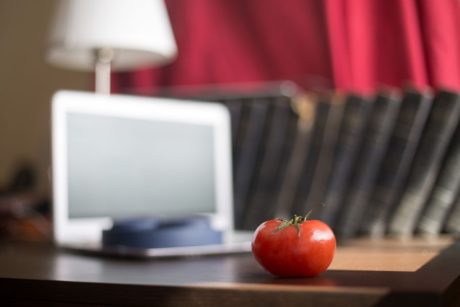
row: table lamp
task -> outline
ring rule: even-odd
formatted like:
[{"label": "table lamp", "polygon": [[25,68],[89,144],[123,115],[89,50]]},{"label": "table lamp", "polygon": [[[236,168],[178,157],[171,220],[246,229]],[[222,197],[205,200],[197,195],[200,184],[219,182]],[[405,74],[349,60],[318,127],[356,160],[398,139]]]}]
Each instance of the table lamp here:
[{"label": "table lamp", "polygon": [[48,62],[57,66],[86,71],[95,71],[95,88],[97,93],[110,94],[110,71],[124,71],[150,65],[160,65],[171,61],[175,58],[177,50],[172,30],[170,25],[166,8],[163,0],[59,0],[52,25],[50,36],[50,45],[47,55]]}]

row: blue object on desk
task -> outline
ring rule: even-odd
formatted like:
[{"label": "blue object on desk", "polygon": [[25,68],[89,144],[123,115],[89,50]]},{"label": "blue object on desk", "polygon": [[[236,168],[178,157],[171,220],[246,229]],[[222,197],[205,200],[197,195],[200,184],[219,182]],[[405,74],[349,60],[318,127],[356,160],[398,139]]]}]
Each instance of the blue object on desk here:
[{"label": "blue object on desk", "polygon": [[128,219],[114,222],[112,228],[108,230],[104,230],[102,236],[102,242],[104,247],[118,247],[149,248],[192,246],[218,244],[222,243],[222,233],[211,228],[209,219],[205,217],[190,217],[179,219],[163,220],[156,218],[144,218]]}]

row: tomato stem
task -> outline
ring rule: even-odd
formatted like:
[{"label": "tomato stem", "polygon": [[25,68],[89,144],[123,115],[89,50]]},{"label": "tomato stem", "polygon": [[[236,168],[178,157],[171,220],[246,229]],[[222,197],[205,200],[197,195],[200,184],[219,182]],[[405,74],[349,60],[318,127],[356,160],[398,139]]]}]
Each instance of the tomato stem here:
[{"label": "tomato stem", "polygon": [[309,210],[306,214],[305,216],[301,216],[294,214],[294,216],[289,220],[282,219],[281,221],[282,223],[277,227],[275,231],[277,232],[282,230],[290,226],[294,226],[297,230],[297,233],[299,237],[300,235],[300,225],[307,220],[312,211],[313,210]]}]

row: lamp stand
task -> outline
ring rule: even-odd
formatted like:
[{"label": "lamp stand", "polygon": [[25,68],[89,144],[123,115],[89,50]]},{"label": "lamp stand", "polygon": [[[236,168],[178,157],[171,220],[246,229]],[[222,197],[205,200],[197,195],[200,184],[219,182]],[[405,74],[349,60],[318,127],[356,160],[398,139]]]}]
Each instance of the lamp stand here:
[{"label": "lamp stand", "polygon": [[95,89],[96,93],[109,95],[111,91],[111,64],[114,57],[114,53],[113,49],[107,48],[101,48],[96,50],[95,51]]}]

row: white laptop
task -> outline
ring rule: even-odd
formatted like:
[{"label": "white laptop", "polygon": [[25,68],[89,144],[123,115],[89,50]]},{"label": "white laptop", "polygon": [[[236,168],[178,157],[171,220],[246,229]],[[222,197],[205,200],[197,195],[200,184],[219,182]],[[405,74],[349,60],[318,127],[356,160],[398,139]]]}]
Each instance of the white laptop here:
[{"label": "white laptop", "polygon": [[[219,104],[169,99],[97,94],[71,91],[60,91],[53,97],[52,112],[53,178],[53,201],[54,239],[58,246],[86,252],[117,254],[130,256],[153,257],[209,254],[242,252],[250,250],[250,236],[246,234],[236,234],[233,228],[233,216],[230,121],[227,109]],[[137,217],[177,218],[192,215],[207,216],[213,229],[223,232],[223,244],[181,247],[147,248],[103,248],[101,242],[102,231],[111,227],[114,220]]]}]

